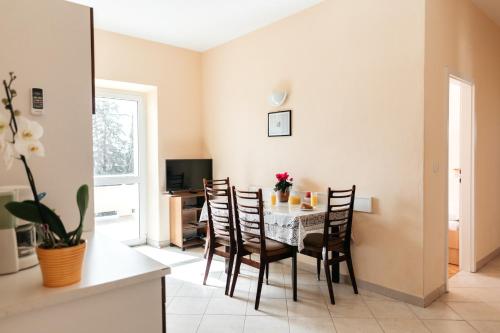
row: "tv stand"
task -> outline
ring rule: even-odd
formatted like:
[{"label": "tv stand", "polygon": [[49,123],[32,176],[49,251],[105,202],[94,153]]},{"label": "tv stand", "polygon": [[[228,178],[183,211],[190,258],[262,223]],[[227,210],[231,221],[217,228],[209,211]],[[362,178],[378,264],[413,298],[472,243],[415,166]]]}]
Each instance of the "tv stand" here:
[{"label": "tv stand", "polygon": [[184,250],[187,248],[201,246],[205,245],[206,227],[206,223],[198,223],[205,199],[203,191],[183,191],[168,195],[169,214],[170,224],[170,243]]}]

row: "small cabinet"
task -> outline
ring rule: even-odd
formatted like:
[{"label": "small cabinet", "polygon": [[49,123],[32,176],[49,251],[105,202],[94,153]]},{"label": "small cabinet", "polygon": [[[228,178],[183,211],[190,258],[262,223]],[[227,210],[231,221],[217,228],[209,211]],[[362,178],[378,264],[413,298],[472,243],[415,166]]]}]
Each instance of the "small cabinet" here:
[{"label": "small cabinet", "polygon": [[183,251],[187,248],[198,246],[202,246],[205,244],[206,228],[206,223],[200,223],[199,220],[205,199],[204,198],[204,192],[198,192],[194,193],[188,192],[180,192],[168,196],[170,227],[170,240],[171,244],[180,247]]}]

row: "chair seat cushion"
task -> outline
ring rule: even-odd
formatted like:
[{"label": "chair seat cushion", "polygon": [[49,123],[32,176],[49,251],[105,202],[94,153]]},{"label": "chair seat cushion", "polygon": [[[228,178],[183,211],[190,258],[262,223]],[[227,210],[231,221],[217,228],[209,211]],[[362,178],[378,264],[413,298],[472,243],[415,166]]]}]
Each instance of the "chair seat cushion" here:
[{"label": "chair seat cushion", "polygon": [[[289,245],[278,242],[270,239],[266,239],[266,246],[267,256],[271,256],[283,254],[291,251],[291,247]],[[260,253],[261,249],[260,240],[257,238],[245,241],[243,245],[245,250],[251,253]]]},{"label": "chair seat cushion", "polygon": [[[305,236],[304,241],[304,249],[317,252],[322,252],[324,239],[322,233],[310,233]],[[343,240],[339,238],[329,239],[328,246],[328,251],[335,250],[339,250],[343,248]]]}]

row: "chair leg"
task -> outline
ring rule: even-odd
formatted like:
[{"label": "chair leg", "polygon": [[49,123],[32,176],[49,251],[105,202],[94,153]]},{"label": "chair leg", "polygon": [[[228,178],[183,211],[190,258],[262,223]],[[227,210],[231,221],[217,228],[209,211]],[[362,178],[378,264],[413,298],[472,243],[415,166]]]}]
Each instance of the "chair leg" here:
[{"label": "chair leg", "polygon": [[293,299],[296,303],[297,299],[297,247],[293,247],[292,250],[292,283],[293,295]]},{"label": "chair leg", "polygon": [[265,267],[266,273],[266,285],[270,284],[269,283],[269,263],[267,263]]},{"label": "chair leg", "polygon": [[328,264],[328,258],[327,255],[325,259],[324,257],[324,266],[327,284],[329,292],[329,296],[330,298],[331,304],[335,304],[335,301],[334,296],[332,283],[330,271],[330,268]]},{"label": "chair leg", "polygon": [[234,259],[235,253],[234,253],[231,251],[228,265],[227,278],[226,282],[225,295],[228,295],[231,283],[231,276],[233,268]]},{"label": "chair leg", "polygon": [[234,292],[236,284],[240,269],[241,262],[241,258],[237,253],[236,255],[236,260],[234,272],[233,277],[233,279],[229,296],[232,297],[233,297]]},{"label": "chair leg", "polygon": [[352,260],[350,253],[347,256],[346,261],[348,269],[351,282],[353,289],[355,294],[358,294],[357,284],[356,283],[354,271],[353,267]]},{"label": "chair leg", "polygon": [[317,280],[320,281],[321,267],[321,258],[317,258]]},{"label": "chair leg", "polygon": [[[338,261],[335,261],[331,266],[331,274],[332,282],[337,283],[341,282],[340,281],[340,265]],[[332,252],[332,258],[334,259],[339,257],[339,252],[333,251]]]},{"label": "chair leg", "polygon": [[203,285],[206,285],[206,283],[209,273],[211,264],[213,257],[214,251],[213,247],[209,246],[208,249],[208,254],[206,268],[204,278]]},{"label": "chair leg", "polygon": [[205,260],[207,257],[208,251],[209,249],[210,239],[209,235],[210,236],[208,224],[208,220],[207,223],[207,229],[205,240],[205,245],[203,257]]},{"label": "chair leg", "polygon": [[259,306],[261,293],[264,275],[266,264],[262,263],[261,264],[259,270],[259,275],[257,289],[255,304],[255,310],[258,310]]}]

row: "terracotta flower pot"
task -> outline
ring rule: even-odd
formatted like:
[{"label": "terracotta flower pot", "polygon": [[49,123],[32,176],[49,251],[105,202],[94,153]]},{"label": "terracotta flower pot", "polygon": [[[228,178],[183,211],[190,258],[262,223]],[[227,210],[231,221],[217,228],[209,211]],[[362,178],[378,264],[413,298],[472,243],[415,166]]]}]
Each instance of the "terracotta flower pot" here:
[{"label": "terracotta flower pot", "polygon": [[50,249],[37,248],[37,253],[43,277],[43,285],[47,287],[61,287],[70,285],[79,282],[81,279],[82,265],[86,247],[86,243],[83,239],[80,244],[76,246],[64,248]]},{"label": "terracotta flower pot", "polygon": [[288,190],[282,191],[280,190],[276,192],[278,201],[281,202],[288,202],[290,192]]}]

